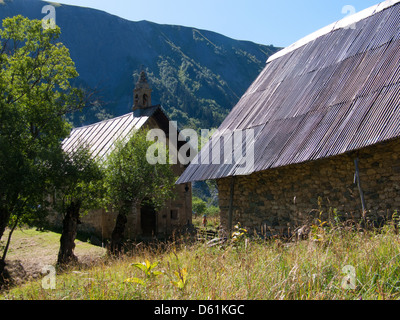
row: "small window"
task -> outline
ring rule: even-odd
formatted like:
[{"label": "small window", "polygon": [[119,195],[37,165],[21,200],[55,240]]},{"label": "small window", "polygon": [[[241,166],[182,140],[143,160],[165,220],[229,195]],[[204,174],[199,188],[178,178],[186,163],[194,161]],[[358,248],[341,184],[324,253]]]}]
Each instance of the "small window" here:
[{"label": "small window", "polygon": [[177,220],[178,218],[178,210],[171,210],[171,219],[173,220]]}]

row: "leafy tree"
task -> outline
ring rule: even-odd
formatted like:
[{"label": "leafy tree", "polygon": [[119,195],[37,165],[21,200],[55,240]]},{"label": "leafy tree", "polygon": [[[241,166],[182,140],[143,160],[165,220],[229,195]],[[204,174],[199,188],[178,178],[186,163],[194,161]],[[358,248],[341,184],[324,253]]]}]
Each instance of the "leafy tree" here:
[{"label": "leafy tree", "polygon": [[[70,133],[70,126],[65,119],[65,114],[81,108],[84,102],[82,91],[74,88],[70,85],[69,80],[78,76],[76,69],[67,49],[63,44],[57,42],[60,32],[59,27],[43,29],[41,20],[30,20],[21,16],[4,19],[0,33],[0,240],[7,226],[12,222],[12,231],[25,215],[38,213],[38,205],[42,201],[47,188],[51,183],[50,178],[54,163],[54,154],[59,152],[61,141]],[[0,276],[3,272],[8,247],[11,237],[11,231],[6,247],[0,260]]]},{"label": "leafy tree", "polygon": [[[128,215],[135,206],[148,204],[152,206],[158,211],[166,201],[174,196],[174,186],[176,179],[171,167],[168,163],[151,165],[147,160],[147,150],[155,142],[147,141],[147,130],[134,131],[128,138],[127,142],[119,141],[116,143],[116,147],[107,159],[106,170],[106,184],[109,201],[114,210],[118,211],[115,227],[112,233],[110,248],[110,253],[118,253],[121,249],[122,242]],[[163,146],[160,145],[159,152],[163,152],[162,150]],[[164,148],[164,152],[169,153]]]},{"label": "leafy tree", "polygon": [[192,200],[192,206],[193,212],[197,215],[202,215],[206,213],[207,205],[207,203],[203,200],[197,197],[193,197]]},{"label": "leafy tree", "polygon": [[74,255],[75,241],[77,230],[81,215],[86,213],[91,209],[101,208],[103,205],[104,194],[103,181],[103,173],[101,165],[94,159],[91,156],[89,148],[81,146],[71,154],[62,153],[62,159],[58,162],[60,165],[55,183],[54,206],[56,212],[63,215],[63,226],[57,263],[60,265],[67,264],[71,262],[77,262],[78,258]]},{"label": "leafy tree", "polygon": [[207,186],[210,194],[210,197],[207,202],[208,202],[208,205],[211,206],[218,207],[218,194],[219,196],[218,186],[216,180],[207,180],[206,183]]}]

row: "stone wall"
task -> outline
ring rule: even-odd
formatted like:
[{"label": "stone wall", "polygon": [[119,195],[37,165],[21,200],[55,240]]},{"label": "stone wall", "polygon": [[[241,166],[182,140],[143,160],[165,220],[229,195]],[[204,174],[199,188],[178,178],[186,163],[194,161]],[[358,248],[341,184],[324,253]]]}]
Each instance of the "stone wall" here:
[{"label": "stone wall", "polygon": [[[187,185],[175,185],[175,198],[167,201],[163,207],[156,215],[156,232],[155,236],[162,238],[172,235],[175,231],[180,230],[188,224],[192,224],[192,187],[189,182]],[[105,209],[92,211],[81,219],[82,223],[79,227],[79,231],[92,234],[103,241],[110,239],[118,213]],[[140,205],[131,211],[127,217],[127,222],[125,230],[125,238],[134,240],[142,237],[141,222]],[[181,163],[171,165],[175,176],[180,176],[186,168]],[[151,117],[146,124],[146,127],[150,129],[155,128],[161,129],[156,120]],[[167,138],[166,144],[169,145],[169,139]]]},{"label": "stone wall", "polygon": [[[355,169],[354,160],[358,156],[361,185],[365,198],[367,214],[371,219],[390,218],[396,209],[400,209],[400,138],[354,152],[321,160],[264,171],[247,176],[239,176],[234,178],[233,216],[232,221],[234,226],[238,221],[245,226],[258,232],[285,234],[292,231],[297,227],[303,225],[323,212],[322,218],[327,219],[335,214],[343,219],[348,218],[360,219],[362,211],[360,194],[354,180]],[[231,178],[218,179],[221,216],[221,225],[228,230],[228,214],[229,210]]]},{"label": "stone wall", "polygon": [[[156,213],[156,232],[155,236],[162,238],[168,237],[176,231],[180,230],[188,224],[192,224],[192,187],[190,183],[186,185],[175,185],[175,198],[167,201],[161,210]],[[95,236],[103,242],[110,239],[118,213],[112,211],[108,209],[101,209],[99,210],[93,210],[81,218],[82,224],[78,226],[80,232],[84,232]],[[127,218],[127,222],[125,230],[125,238],[135,240],[142,237],[140,206],[133,207]],[[173,165],[173,170],[176,175],[181,174],[184,169],[181,164]]]}]

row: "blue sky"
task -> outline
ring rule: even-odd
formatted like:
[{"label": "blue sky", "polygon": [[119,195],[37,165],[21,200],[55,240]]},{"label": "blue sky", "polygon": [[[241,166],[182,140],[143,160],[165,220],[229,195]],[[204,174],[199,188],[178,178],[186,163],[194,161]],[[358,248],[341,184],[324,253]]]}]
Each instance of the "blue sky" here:
[{"label": "blue sky", "polygon": [[[378,3],[383,0],[200,0],[70,0],[59,0],[60,3],[70,4],[99,9],[132,21],[146,20],[163,24],[181,25],[214,31],[238,40],[247,40],[267,45],[271,44],[284,47],[315,31],[352,13],[360,11]],[[345,6],[351,6],[351,11],[342,12]]]}]

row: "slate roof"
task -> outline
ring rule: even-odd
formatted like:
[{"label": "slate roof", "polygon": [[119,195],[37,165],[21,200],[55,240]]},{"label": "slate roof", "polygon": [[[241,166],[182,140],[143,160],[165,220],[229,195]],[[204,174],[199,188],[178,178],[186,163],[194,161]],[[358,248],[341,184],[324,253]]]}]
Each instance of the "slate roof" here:
[{"label": "slate roof", "polygon": [[[238,175],[246,175],[256,172],[289,165],[302,163],[333,156],[356,150],[392,139],[400,137],[400,0],[390,0],[379,4],[324,28],[299,41],[271,57],[265,68],[243,96],[222,124],[213,139],[206,145],[180,178],[177,183],[221,178]],[[247,141],[255,150],[253,167],[245,168],[237,164],[202,164],[201,158],[207,158],[221,135],[230,141],[235,130],[243,130],[243,136],[251,130],[255,137]]]}]

